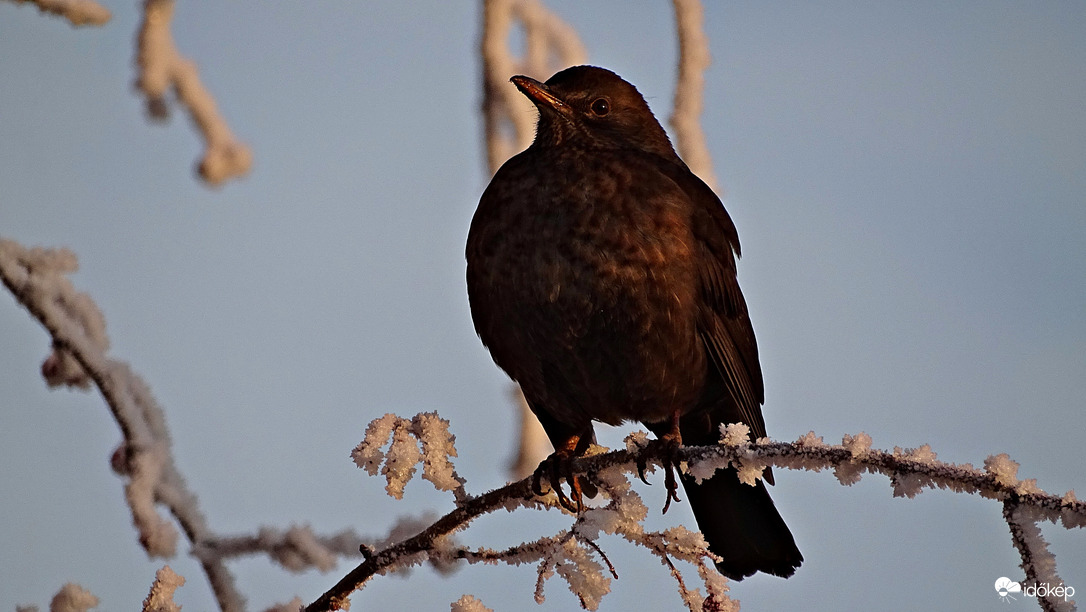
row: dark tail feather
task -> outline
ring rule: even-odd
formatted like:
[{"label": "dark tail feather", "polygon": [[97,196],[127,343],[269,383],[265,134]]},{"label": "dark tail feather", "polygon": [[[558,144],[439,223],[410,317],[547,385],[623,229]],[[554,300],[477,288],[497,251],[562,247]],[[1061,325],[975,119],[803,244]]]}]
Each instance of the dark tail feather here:
[{"label": "dark tail feather", "polygon": [[689,476],[681,475],[685,491],[699,527],[709,545],[711,551],[723,559],[716,566],[722,574],[734,580],[740,580],[759,571],[786,578],[792,576],[803,560],[792,535],[776,508],[764,483],[760,479],[754,487],[739,482],[735,469],[718,470],[711,479],[698,484]]}]

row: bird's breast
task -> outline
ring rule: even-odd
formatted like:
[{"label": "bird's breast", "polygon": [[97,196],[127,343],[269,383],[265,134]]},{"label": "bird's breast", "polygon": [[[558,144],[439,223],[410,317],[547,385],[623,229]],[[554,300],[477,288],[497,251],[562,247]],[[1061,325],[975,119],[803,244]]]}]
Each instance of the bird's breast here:
[{"label": "bird's breast", "polygon": [[615,423],[628,419],[655,421],[664,419],[677,403],[691,403],[700,386],[706,362],[697,337],[697,280],[694,241],[686,198],[667,178],[596,160],[585,160],[556,173],[529,173],[519,182],[522,188],[486,210],[485,236],[474,235],[474,261],[468,261],[478,279],[472,300],[487,299],[492,321],[480,333],[487,345],[516,338],[516,345],[493,351],[496,362],[520,381],[516,368],[529,363],[544,393],[556,386],[576,396],[566,401],[596,420]]}]

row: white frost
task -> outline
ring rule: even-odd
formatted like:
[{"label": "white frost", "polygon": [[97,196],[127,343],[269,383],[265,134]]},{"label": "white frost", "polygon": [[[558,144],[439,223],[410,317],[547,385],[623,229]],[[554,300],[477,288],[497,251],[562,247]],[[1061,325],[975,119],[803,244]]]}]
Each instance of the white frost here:
[{"label": "white frost", "polygon": [[89,591],[74,583],[66,583],[52,599],[50,605],[50,612],[84,612],[99,605],[99,599]]},{"label": "white frost", "polygon": [[871,448],[872,444],[872,438],[864,432],[860,432],[855,437],[845,433],[842,442],[842,446],[852,454],[855,458],[861,458],[867,455]]},{"label": "white frost", "polygon": [[651,442],[646,431],[639,430],[631,433],[624,438],[624,441],[626,450],[632,453],[640,450],[648,446]]},{"label": "white frost", "polygon": [[388,442],[393,428],[400,419],[394,414],[389,413],[370,422],[366,430],[364,440],[352,450],[351,455],[356,465],[365,470],[371,475],[376,475],[379,471],[381,463],[384,459],[384,454],[381,448]]},{"label": "white frost", "polygon": [[985,471],[990,475],[994,477],[997,483],[1009,487],[1014,487],[1018,484],[1017,473],[1019,468],[1019,464],[1010,459],[1009,455],[1002,453],[1002,454],[991,456],[985,459],[984,463]]},{"label": "white frost", "polygon": [[493,612],[493,610],[485,606],[480,600],[469,594],[465,594],[459,599],[451,604],[451,612]]},{"label": "white frost", "polygon": [[734,446],[739,446],[749,443],[750,427],[743,423],[733,423],[728,425],[722,424],[720,427],[721,434],[720,442],[727,445]]},{"label": "white frost", "polygon": [[765,462],[752,459],[745,459],[740,462],[737,472],[738,477],[741,482],[751,486],[755,486],[758,479],[762,478],[766,466]]},{"label": "white frost", "polygon": [[404,488],[415,472],[416,465],[423,459],[416,440],[409,429],[402,420],[393,431],[392,441],[386,455],[384,466],[381,471],[386,477],[386,490],[393,498],[402,499]]},{"label": "white frost", "polygon": [[[387,482],[386,491],[395,498],[402,499],[404,488],[416,471],[419,463],[423,463],[423,477],[433,483],[438,490],[453,491],[458,502],[462,502],[467,496],[463,489],[463,480],[457,475],[449,458],[456,457],[455,438],[448,430],[449,422],[432,412],[418,414],[410,420],[388,413],[369,423],[363,441],[352,450],[351,455],[354,463],[372,475],[379,473],[385,475]],[[387,443],[387,452],[381,449]]]},{"label": "white frost", "polygon": [[796,445],[801,447],[814,449],[815,448],[820,448],[826,446],[822,437],[817,435],[812,431],[810,431],[796,440]]},{"label": "white frost", "polygon": [[181,606],[172,601],[175,590],[185,584],[185,578],[175,573],[167,564],[157,571],[155,580],[146,599],[143,603],[142,612],[180,612]]},{"label": "white frost", "polygon": [[462,484],[457,479],[449,457],[456,457],[455,438],[449,431],[449,421],[441,418],[434,412],[416,414],[412,421],[414,432],[422,443],[423,478],[431,481],[438,490],[452,491]]}]

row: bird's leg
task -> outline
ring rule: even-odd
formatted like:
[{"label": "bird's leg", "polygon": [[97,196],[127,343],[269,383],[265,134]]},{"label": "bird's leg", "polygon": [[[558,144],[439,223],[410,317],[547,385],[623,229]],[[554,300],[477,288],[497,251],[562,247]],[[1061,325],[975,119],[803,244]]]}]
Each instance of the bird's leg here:
[{"label": "bird's leg", "polygon": [[[584,510],[582,478],[573,474],[571,462],[585,452],[592,442],[593,438],[590,432],[586,434],[572,434],[562,443],[556,446],[555,452],[541,462],[533,474],[532,489],[537,496],[543,496],[542,477],[545,473],[558,498],[559,504],[565,509],[578,514]],[[563,478],[570,487],[570,493],[568,498],[561,485]],[[590,490],[589,495],[594,495]]]}]

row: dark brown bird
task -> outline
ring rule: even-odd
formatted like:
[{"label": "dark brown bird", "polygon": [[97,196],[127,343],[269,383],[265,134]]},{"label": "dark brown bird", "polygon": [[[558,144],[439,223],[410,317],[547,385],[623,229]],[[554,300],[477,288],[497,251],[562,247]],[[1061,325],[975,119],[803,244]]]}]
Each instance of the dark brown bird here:
[{"label": "dark brown bird", "polygon": [[[760,407],[765,396],[754,333],[735,273],[740,249],[736,228],[717,196],[678,158],[666,134],[635,87],[607,69],[581,65],[558,72],[544,84],[522,75],[510,79],[540,110],[533,145],[501,166],[482,196],[470,228],[466,250],[468,294],[475,328],[497,364],[517,382],[557,451],[536,472],[546,472],[565,504],[580,510],[581,478],[570,479],[572,503],[562,494],[555,466],[583,452],[594,438],[592,422],[639,421],[668,443],[696,445],[716,443],[721,423],[745,422],[755,438],[767,435]],[[723,559],[716,567],[725,575],[737,580],[760,571],[788,578],[804,560],[761,480],[753,487],[741,483],[731,468],[700,484],[680,475],[699,527],[713,551]],[[669,490],[675,488],[671,467],[667,466]]]}]

